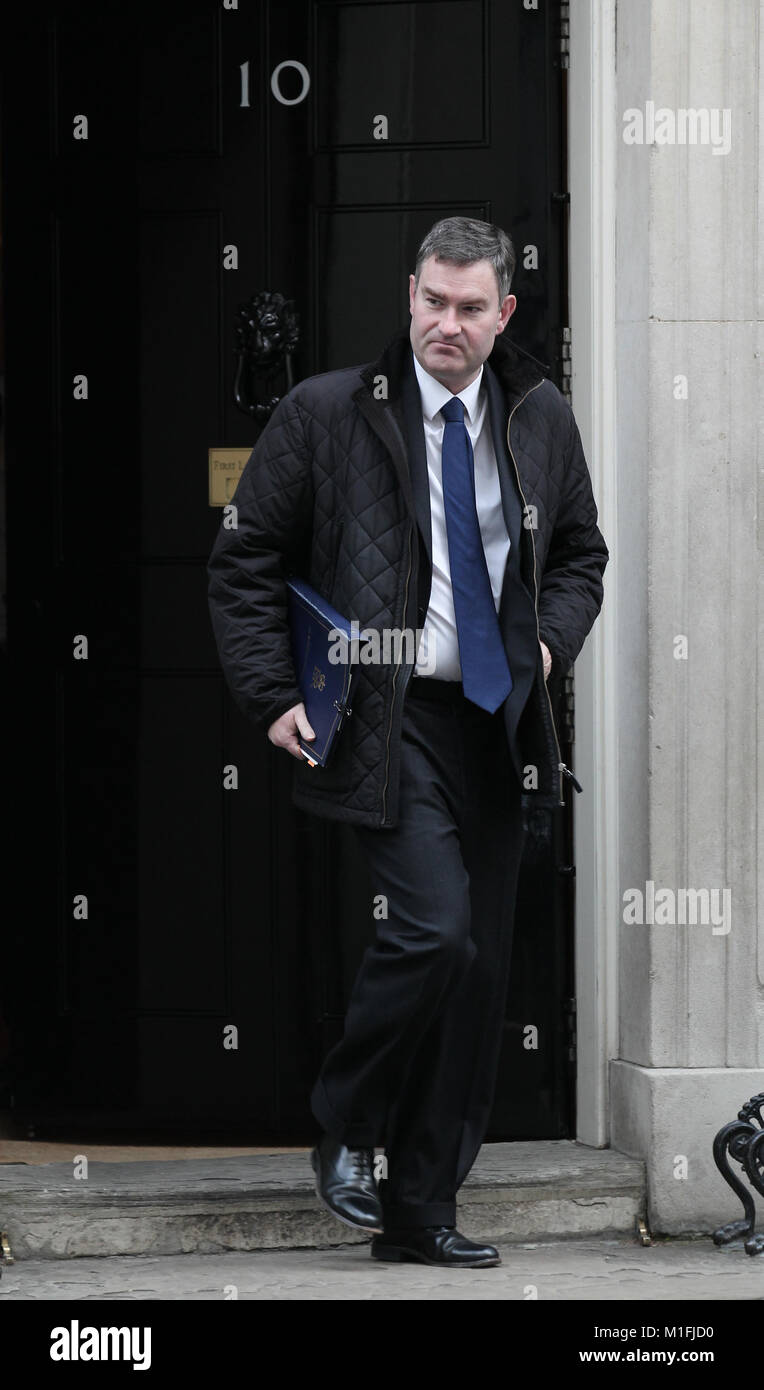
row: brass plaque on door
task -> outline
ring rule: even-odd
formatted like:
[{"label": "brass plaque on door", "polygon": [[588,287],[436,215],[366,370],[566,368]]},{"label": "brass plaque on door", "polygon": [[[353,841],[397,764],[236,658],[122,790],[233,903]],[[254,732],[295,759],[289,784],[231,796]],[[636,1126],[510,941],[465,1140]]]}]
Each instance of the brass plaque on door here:
[{"label": "brass plaque on door", "polygon": [[209,448],[208,453],[209,481],[209,506],[224,506],[231,502],[243,470],[252,452],[252,448]]}]

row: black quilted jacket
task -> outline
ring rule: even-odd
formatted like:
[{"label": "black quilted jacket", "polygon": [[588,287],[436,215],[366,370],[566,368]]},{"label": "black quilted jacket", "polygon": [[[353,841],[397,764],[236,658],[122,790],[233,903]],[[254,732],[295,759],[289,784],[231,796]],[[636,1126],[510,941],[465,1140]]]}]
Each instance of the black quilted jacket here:
[{"label": "black quilted jacket", "polygon": [[[424,440],[408,330],[393,339],[376,364],[319,374],[298,384],[278,405],[251,454],[236,491],[237,528],[220,528],[209,562],[209,604],[222,667],[236,702],[263,730],[301,699],[290,652],[284,578],[292,573],[304,577],[349,619],[357,619],[361,629],[422,628],[429,598],[429,498]],[[485,375],[516,583],[506,582],[499,616],[516,686],[503,708],[510,746],[525,789],[539,804],[556,805],[561,801],[561,763],[538,643],[539,635],[552,652],[554,673],[568,670],[600,610],[608,552],[597,524],[597,512],[578,431],[569,405],[535,360],[498,336]],[[401,710],[412,667],[404,647],[399,664],[359,665],[352,714],[341,734],[330,766],[322,770],[294,760],[293,802],[313,814],[379,827],[397,823]]]}]

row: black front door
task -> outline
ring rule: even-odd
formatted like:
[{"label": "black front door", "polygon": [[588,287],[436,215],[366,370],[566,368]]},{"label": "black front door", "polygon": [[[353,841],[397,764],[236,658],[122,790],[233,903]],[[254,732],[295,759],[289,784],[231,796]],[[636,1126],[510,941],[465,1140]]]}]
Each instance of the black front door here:
[{"label": "black front door", "polygon": [[[222,513],[209,499],[209,450],[252,448],[261,424],[235,404],[237,309],[259,291],[282,292],[299,313],[296,377],[373,358],[407,315],[407,279],[420,238],[439,216],[466,212],[510,229],[519,254],[512,336],[557,370],[557,343],[564,322],[561,79],[556,53],[557,6],[549,0],[421,0],[347,4],[344,0],[192,0],[112,9],[92,3],[43,4],[4,23],[2,131],[3,284],[6,326],[10,656],[19,871],[28,887],[3,990],[12,1047],[7,1070],[15,1106],[38,1130],[87,1116],[103,1125],[308,1139],[314,1130],[307,1099],[322,1053],[337,1038],[354,972],[373,927],[368,888],[345,829],[298,814],[289,798],[291,766],[237,713],[220,676],[206,605],[206,561]],[[565,1018],[573,966],[566,815],[534,818],[523,872],[504,1051],[491,1129],[492,1137],[561,1136],[574,1132]],[[262,382],[264,398],[286,386]],[[565,692],[554,694],[561,725]]]}]

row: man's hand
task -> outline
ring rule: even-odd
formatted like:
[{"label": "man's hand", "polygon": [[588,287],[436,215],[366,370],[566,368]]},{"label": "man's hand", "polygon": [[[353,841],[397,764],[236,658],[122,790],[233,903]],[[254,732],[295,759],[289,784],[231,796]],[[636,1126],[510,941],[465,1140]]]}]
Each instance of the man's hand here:
[{"label": "man's hand", "polygon": [[543,661],[544,679],[547,680],[552,667],[552,657],[550,651],[543,641],[540,641],[540,645],[542,653]]},{"label": "man's hand", "polygon": [[315,738],[315,732],[307,719],[304,703],[300,702],[287,711],[275,721],[268,729],[268,738],[276,747],[283,748],[294,756],[305,761],[305,757],[298,742],[298,735],[307,740]]}]

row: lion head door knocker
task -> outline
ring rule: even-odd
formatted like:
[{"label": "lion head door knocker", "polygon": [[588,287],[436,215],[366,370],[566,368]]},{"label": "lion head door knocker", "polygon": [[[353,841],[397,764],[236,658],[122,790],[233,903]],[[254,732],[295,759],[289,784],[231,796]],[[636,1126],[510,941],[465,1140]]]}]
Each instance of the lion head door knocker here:
[{"label": "lion head door knocker", "polygon": [[279,388],[278,378],[285,380],[287,393],[293,386],[292,354],[299,340],[299,317],[292,302],[277,292],[261,291],[240,307],[235,320],[236,354],[237,363],[234,384],[235,404],[245,413],[258,419],[268,419],[282,397],[270,393]]}]

